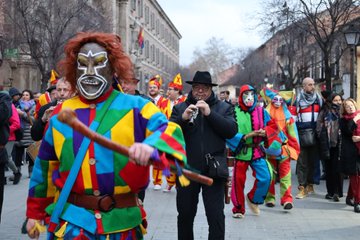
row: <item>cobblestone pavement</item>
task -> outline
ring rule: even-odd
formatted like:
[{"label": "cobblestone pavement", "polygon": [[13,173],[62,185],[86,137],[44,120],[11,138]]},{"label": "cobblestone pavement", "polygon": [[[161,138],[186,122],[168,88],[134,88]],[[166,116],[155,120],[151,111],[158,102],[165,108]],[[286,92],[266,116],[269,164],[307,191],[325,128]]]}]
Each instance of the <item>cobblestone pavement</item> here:
[{"label": "cobblestone pavement", "polygon": [[[259,240],[299,239],[327,240],[338,239],[346,240],[359,239],[360,233],[360,214],[354,213],[353,208],[345,205],[345,197],[336,203],[325,199],[325,182],[322,180],[320,185],[315,187],[315,193],[302,200],[294,199],[294,208],[289,212],[284,212],[280,206],[278,198],[275,208],[268,208],[261,205],[261,212],[260,216],[256,216],[251,213],[247,207],[247,212],[244,219],[233,219],[231,215],[231,204],[227,205],[225,209],[226,223],[226,240],[240,240],[244,239]],[[146,192],[145,204],[145,208],[148,214],[148,232],[144,240],[168,240],[177,239],[177,215],[175,201],[176,193],[175,189],[168,193],[164,193],[160,191],[154,191],[151,184]],[[25,217],[25,206],[27,191],[29,180],[24,172],[21,182],[17,185],[12,185],[10,181],[5,187],[5,194],[2,217],[2,221],[0,225],[0,239],[28,239],[25,235],[20,235],[20,228]],[[197,215],[194,224],[195,240],[207,239],[208,227],[201,198],[200,200]],[[292,165],[293,179],[293,195],[295,196],[297,191],[296,187],[297,183],[294,173],[295,167],[295,161]],[[248,172],[248,183],[246,187],[247,192],[253,183],[251,175],[251,169]],[[344,185],[344,194],[346,195],[349,180],[345,180]],[[276,186],[277,195],[279,190],[279,183]],[[39,239],[46,239],[44,235]],[[10,172],[5,172],[8,177]]]}]

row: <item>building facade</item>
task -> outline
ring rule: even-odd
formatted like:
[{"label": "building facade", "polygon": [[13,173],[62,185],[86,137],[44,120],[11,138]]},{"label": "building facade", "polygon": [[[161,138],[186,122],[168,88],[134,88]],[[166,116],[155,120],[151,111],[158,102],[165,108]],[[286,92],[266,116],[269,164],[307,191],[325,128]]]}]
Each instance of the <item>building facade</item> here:
[{"label": "building facade", "polygon": [[108,16],[113,32],[119,35],[122,40],[124,48],[130,56],[134,65],[135,76],[140,79],[139,88],[141,91],[145,91],[148,80],[159,73],[165,83],[171,81],[178,72],[179,66],[179,43],[181,35],[159,4],[156,0],[110,0],[106,1],[98,0],[91,0],[90,3],[98,8],[103,14]]},{"label": "building facade", "polygon": [[[179,42],[181,35],[159,4],[156,0],[90,0],[88,4],[106,19],[109,31],[118,34],[121,38],[124,49],[131,59],[134,64],[134,70],[135,76],[141,80],[139,84],[139,88],[142,92],[147,90],[147,83],[149,79],[158,74],[160,75],[165,83],[171,81],[178,72],[179,66]],[[0,85],[7,87],[14,86],[20,89],[30,88],[36,90],[40,89],[39,79],[41,79],[41,74],[37,71],[36,67],[28,57],[19,56],[17,48],[7,46],[0,50],[3,54],[3,64],[0,68]],[[0,30],[8,23],[4,19],[4,1],[0,2]],[[1,43],[1,34],[5,31],[0,31],[0,45]]]}]

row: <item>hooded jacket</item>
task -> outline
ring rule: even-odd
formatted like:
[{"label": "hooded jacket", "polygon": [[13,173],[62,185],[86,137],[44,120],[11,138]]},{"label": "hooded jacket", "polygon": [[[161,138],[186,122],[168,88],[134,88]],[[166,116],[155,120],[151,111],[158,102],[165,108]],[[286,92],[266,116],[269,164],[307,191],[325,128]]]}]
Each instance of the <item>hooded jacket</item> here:
[{"label": "hooded jacket", "polygon": [[226,148],[225,139],[233,137],[237,131],[237,127],[234,116],[233,106],[227,103],[221,101],[216,98],[214,92],[212,92],[210,97],[206,101],[211,110],[210,114],[207,116],[202,115],[200,112],[194,121],[194,125],[190,126],[187,121],[182,120],[182,115],[186,108],[191,104],[196,104],[197,100],[193,97],[192,92],[190,92],[186,101],[178,104],[174,106],[169,120],[178,123],[181,127],[184,135],[186,146],[186,151],[189,165],[204,174],[206,174],[207,167],[205,155],[209,153],[215,155],[225,156]]}]

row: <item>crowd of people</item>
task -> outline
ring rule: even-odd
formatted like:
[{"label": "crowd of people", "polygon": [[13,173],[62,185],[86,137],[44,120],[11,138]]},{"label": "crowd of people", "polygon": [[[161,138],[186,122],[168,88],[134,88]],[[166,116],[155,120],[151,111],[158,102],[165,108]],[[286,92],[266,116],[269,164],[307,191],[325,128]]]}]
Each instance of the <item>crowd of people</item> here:
[{"label": "crowd of people", "polygon": [[[284,92],[266,88],[258,92],[254,87],[247,84],[241,86],[238,98],[230,98],[230,91],[221,91],[218,96],[212,88],[217,86],[208,71],[197,71],[192,79],[185,82],[191,85],[190,93],[183,93],[183,82],[179,73],[167,86],[166,94],[160,94],[164,84],[160,75],[155,75],[148,83],[148,95],[140,93],[137,89],[138,79],[134,74],[131,60],[125,53],[118,36],[106,33],[79,33],[65,46],[65,57],[58,65],[62,78],[53,72],[49,82],[49,87],[44,94],[36,94],[27,89],[20,92],[16,87],[0,93],[0,207],[2,207],[4,183],[12,181],[16,185],[22,178],[21,167],[28,162],[28,174],[30,178],[25,225],[29,238],[37,238],[47,225],[48,239],[142,239],[146,231],[145,191],[151,179],[155,190],[165,192],[176,191],[178,240],[194,240],[193,225],[201,192],[209,228],[209,240],[220,240],[225,238],[225,197],[229,172],[229,158],[234,159],[230,193],[233,219],[245,218],[245,201],[253,214],[260,215],[260,204],[272,208],[276,206],[275,182],[280,184],[280,204],[285,212],[295,208],[292,194],[291,161],[296,161],[296,172],[298,184],[295,198],[302,199],[315,192],[315,185],[320,183],[321,165],[325,175],[327,194],[323,197],[337,202],[343,197],[343,178],[348,177],[350,182],[345,203],[354,207],[354,212],[360,213],[360,112],[355,101],[351,98],[343,100],[341,95],[333,92],[317,92],[313,78],[304,78],[296,98],[289,102]],[[187,175],[189,170],[211,178],[211,184],[206,184]],[[246,172],[251,167],[254,183],[249,192],[245,194]],[[70,126],[66,123],[72,115],[76,115],[79,122]],[[6,179],[4,173],[7,167],[14,175]],[[110,146],[115,144],[125,150],[115,150]],[[66,109],[71,109],[72,114],[66,115]]]}]

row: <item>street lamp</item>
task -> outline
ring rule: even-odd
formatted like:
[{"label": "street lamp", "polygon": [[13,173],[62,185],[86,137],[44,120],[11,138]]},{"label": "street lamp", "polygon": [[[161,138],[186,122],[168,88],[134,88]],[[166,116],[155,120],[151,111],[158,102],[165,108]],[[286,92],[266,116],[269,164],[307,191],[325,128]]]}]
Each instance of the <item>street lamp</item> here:
[{"label": "street lamp", "polygon": [[356,45],[358,44],[360,36],[360,32],[355,28],[353,24],[349,26],[349,28],[344,33],[347,45],[350,47],[351,56],[350,67],[350,97],[354,99],[356,99],[356,94],[355,89],[357,88],[356,85],[357,85],[355,81],[354,80],[354,58],[356,54]]}]

